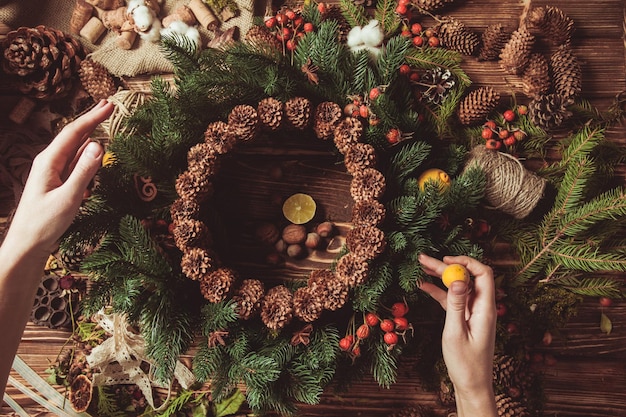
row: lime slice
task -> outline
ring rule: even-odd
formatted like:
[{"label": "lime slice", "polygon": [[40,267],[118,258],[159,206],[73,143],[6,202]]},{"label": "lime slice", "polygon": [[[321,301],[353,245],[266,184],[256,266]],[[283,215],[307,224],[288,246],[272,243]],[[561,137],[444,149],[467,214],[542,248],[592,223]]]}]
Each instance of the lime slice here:
[{"label": "lime slice", "polygon": [[316,204],[311,196],[303,193],[296,193],[288,198],[284,203],[282,210],[286,219],[295,224],[303,224],[309,222],[315,216],[316,208]]}]

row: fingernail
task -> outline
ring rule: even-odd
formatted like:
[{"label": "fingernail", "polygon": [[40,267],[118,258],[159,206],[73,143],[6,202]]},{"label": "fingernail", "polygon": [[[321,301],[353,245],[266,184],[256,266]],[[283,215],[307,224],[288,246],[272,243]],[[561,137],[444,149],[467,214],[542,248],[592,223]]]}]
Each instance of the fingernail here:
[{"label": "fingernail", "polygon": [[88,156],[94,159],[99,159],[102,155],[103,154],[102,147],[96,142],[90,142],[85,148],[84,152],[86,156]]},{"label": "fingernail", "polygon": [[467,290],[467,286],[465,282],[460,280],[458,281],[453,281],[451,284],[449,289],[453,294],[458,295],[463,295]]}]

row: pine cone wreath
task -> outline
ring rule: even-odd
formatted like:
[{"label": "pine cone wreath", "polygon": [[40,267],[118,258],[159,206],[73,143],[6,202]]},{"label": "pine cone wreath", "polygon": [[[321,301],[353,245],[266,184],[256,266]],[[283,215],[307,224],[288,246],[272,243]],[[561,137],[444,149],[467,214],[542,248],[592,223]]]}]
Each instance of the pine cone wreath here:
[{"label": "pine cone wreath", "polygon": [[550,59],[550,66],[552,71],[554,83],[554,90],[556,94],[560,95],[566,99],[576,99],[580,94],[582,90],[582,71],[580,65],[569,44],[565,44],[560,46],[553,54]]},{"label": "pine cone wreath", "polygon": [[236,310],[239,317],[244,320],[251,319],[258,310],[260,306],[260,301],[263,296],[265,291],[263,283],[261,281],[253,279],[245,279],[241,284],[233,298],[233,300],[238,304]]},{"label": "pine cone wreath", "polygon": [[221,121],[215,121],[217,122],[210,123],[204,133],[204,141],[211,146],[214,152],[218,154],[224,154],[229,152],[236,144],[237,138],[227,124]]},{"label": "pine cone wreath", "polygon": [[381,172],[373,168],[368,168],[356,173],[353,177],[350,187],[350,194],[355,202],[359,202],[364,200],[379,199],[384,193],[386,186],[385,177]]},{"label": "pine cone wreath", "polygon": [[490,24],[481,35],[481,43],[482,45],[478,57],[478,61],[493,61],[498,59],[501,52],[511,36],[510,32],[506,30],[502,24]]},{"label": "pine cone wreath", "polygon": [[514,400],[508,396],[504,394],[496,395],[496,405],[498,416],[505,417],[528,417],[531,415],[526,408],[521,403]]},{"label": "pine cone wreath", "polygon": [[532,123],[546,130],[552,130],[557,128],[563,124],[572,114],[566,107],[574,103],[571,99],[567,99],[560,95],[556,94],[546,94],[548,95],[541,96],[531,101],[528,106],[529,110],[529,117]]},{"label": "pine cone wreath", "polygon": [[299,288],[293,293],[293,307],[294,315],[304,322],[312,322],[318,319],[321,315],[323,310],[324,304],[323,300],[320,298],[315,290],[307,286]]},{"label": "pine cone wreath", "polygon": [[238,277],[235,272],[228,268],[219,268],[216,270],[205,274],[200,280],[200,291],[205,299],[212,303],[217,303],[224,300],[230,290],[231,287]]},{"label": "pine cone wreath", "polygon": [[84,89],[96,102],[114,95],[116,93],[117,89],[115,81],[113,77],[105,67],[100,63],[89,59],[81,61],[78,73],[82,85]]},{"label": "pine cone wreath", "polygon": [[376,153],[375,149],[372,145],[363,143],[357,143],[347,149],[344,159],[344,164],[348,172],[354,175],[357,172],[367,168],[372,168],[376,166]]},{"label": "pine cone wreath", "polygon": [[284,109],[286,118],[289,125],[294,128],[300,130],[304,130],[309,125],[312,111],[312,104],[307,98],[301,97],[295,97],[285,102]]},{"label": "pine cone wreath", "polygon": [[210,177],[197,172],[184,171],[177,178],[175,184],[176,191],[181,198],[187,200],[194,200],[199,202],[204,200],[212,193],[213,189],[211,182],[209,180]]},{"label": "pine cone wreath", "polygon": [[481,87],[469,93],[460,103],[457,113],[459,120],[462,124],[467,126],[482,123],[497,106],[500,99],[500,95],[493,88],[488,86],[489,87]]},{"label": "pine cone wreath", "polygon": [[454,2],[454,0],[417,0],[411,3],[423,11],[432,12],[439,9],[443,8],[448,5]]},{"label": "pine cone wreath", "polygon": [[313,129],[319,139],[326,140],[330,139],[333,135],[334,130],[342,116],[342,110],[339,105],[333,102],[322,102],[316,108],[314,116],[314,124]]},{"label": "pine cone wreath", "polygon": [[257,107],[258,118],[261,125],[264,128],[271,131],[275,131],[280,129],[283,118],[283,103],[280,101],[272,97],[268,97],[260,101]]},{"label": "pine cone wreath", "polygon": [[230,132],[240,141],[245,142],[254,138],[257,132],[258,126],[258,114],[256,109],[249,105],[245,105],[241,104],[234,107],[231,111],[228,117],[228,125]]},{"label": "pine cone wreath", "polygon": [[363,124],[359,119],[352,117],[345,117],[336,127],[334,131],[334,142],[335,146],[340,153],[345,154],[351,146],[359,143],[363,130]]},{"label": "pine cone wreath", "polygon": [[245,42],[259,49],[280,50],[282,49],[282,45],[275,35],[270,32],[265,26],[257,25],[253,25],[246,33],[245,38]]},{"label": "pine cone wreath", "polygon": [[194,247],[209,247],[212,241],[209,229],[204,222],[187,218],[174,223],[173,234],[175,244],[183,252],[188,249]]},{"label": "pine cone wreath", "polygon": [[197,219],[200,213],[200,206],[195,200],[178,198],[174,201],[170,207],[170,213],[173,223],[177,223],[187,219]]},{"label": "pine cone wreath", "polygon": [[443,47],[456,51],[464,55],[470,56],[474,54],[480,42],[478,35],[466,28],[466,26],[459,20],[451,17],[447,17],[436,27],[439,34],[439,38]]},{"label": "pine cone wreath", "polygon": [[324,302],[323,308],[327,310],[334,311],[342,307],[347,300],[349,293],[349,287],[341,282],[335,273],[329,270],[321,269],[312,271],[306,285],[316,294],[316,296]]},{"label": "pine cone wreath", "polygon": [[347,233],[346,240],[347,249],[356,256],[369,260],[373,259],[384,251],[386,244],[385,235],[383,231],[373,226],[356,226]]},{"label": "pine cone wreath", "polygon": [[569,44],[574,30],[574,21],[556,7],[550,6],[534,7],[529,13],[527,19],[527,25],[531,32],[536,35],[544,38],[554,45],[558,45]]},{"label": "pine cone wreath", "polygon": [[518,30],[514,31],[511,37],[502,50],[500,54],[500,65],[507,73],[518,75],[522,73],[529,61],[531,53],[531,51],[535,41],[535,37],[524,27],[520,27]]},{"label": "pine cone wreath", "polygon": [[368,261],[362,257],[352,253],[348,253],[339,259],[336,265],[335,273],[342,284],[350,288],[353,288],[360,285],[367,280],[369,269]]},{"label": "pine cone wreath", "polygon": [[266,327],[272,330],[278,330],[286,326],[291,320],[293,316],[293,295],[285,286],[280,285],[270,289],[261,300],[261,318]]},{"label": "pine cone wreath", "polygon": [[217,261],[214,257],[208,250],[200,248],[190,248],[184,252],[181,261],[181,268],[183,273],[189,278],[193,280],[201,280],[207,274],[217,266]]},{"label": "pine cone wreath", "polygon": [[370,199],[371,200],[363,200],[355,203],[352,212],[352,223],[356,226],[377,226],[381,224],[384,219],[386,214],[386,210],[384,205],[378,201]]},{"label": "pine cone wreath", "polygon": [[536,53],[531,55],[530,60],[522,75],[522,89],[525,95],[531,98],[535,98],[548,93],[551,87],[551,80],[548,60],[542,54]]},{"label": "pine cone wreath", "polygon": [[85,57],[85,52],[81,44],[71,36],[60,31],[46,26],[41,25],[34,28],[23,27],[8,33],[3,43],[4,49],[2,67],[5,73],[17,77],[17,86],[22,93],[38,99],[49,100],[61,98],[67,94],[74,86],[74,79],[77,74],[81,62]]}]

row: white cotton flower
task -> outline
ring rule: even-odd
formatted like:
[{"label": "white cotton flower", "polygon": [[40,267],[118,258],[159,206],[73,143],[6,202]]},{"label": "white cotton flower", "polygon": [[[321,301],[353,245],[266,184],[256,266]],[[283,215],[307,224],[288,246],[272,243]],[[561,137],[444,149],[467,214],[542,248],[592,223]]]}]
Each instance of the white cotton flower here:
[{"label": "white cotton flower", "polygon": [[364,44],[368,46],[375,47],[380,47],[384,39],[384,34],[381,26],[377,20],[371,20],[368,24],[362,28],[361,33],[361,39]]},{"label": "white cotton flower", "polygon": [[352,50],[353,48],[363,44],[363,42],[361,38],[361,34],[362,28],[359,26],[354,26],[349,32],[347,36],[347,44],[350,48]]},{"label": "white cotton flower", "polygon": [[180,20],[176,20],[172,21],[169,27],[160,30],[161,36],[170,36],[175,33],[188,38],[195,46],[197,50],[200,46],[201,40],[200,34],[197,28],[190,26]]}]

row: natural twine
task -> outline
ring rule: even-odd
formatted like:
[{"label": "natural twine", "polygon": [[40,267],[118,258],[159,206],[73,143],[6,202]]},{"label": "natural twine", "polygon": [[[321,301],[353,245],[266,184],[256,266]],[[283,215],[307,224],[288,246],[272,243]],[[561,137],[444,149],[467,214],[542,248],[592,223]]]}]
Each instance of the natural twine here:
[{"label": "natural twine", "polygon": [[125,120],[132,115],[137,108],[145,102],[146,94],[141,92],[128,90],[120,90],[112,96],[108,97],[108,101],[113,103],[115,107],[114,111],[108,119],[101,123],[101,127],[104,129],[110,141],[114,139],[119,133],[125,133],[128,128],[125,123]]},{"label": "natural twine", "polygon": [[472,149],[465,169],[477,167],[484,171],[486,176],[485,198],[491,204],[490,208],[502,211],[518,219],[523,219],[531,213],[543,196],[546,185],[546,180],[527,170],[518,159],[508,154],[489,150],[482,144]]}]

